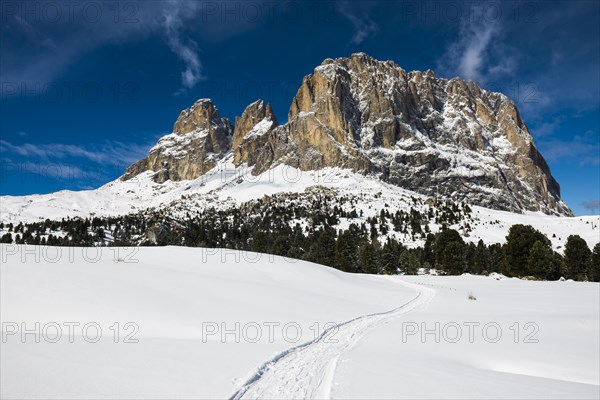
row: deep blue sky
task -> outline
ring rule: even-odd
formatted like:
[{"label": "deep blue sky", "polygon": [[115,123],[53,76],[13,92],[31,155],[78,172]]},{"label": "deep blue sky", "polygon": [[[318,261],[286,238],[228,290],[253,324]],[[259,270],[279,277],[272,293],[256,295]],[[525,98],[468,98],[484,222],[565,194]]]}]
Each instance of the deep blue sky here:
[{"label": "deep blue sky", "polygon": [[197,98],[211,97],[224,116],[233,118],[258,97],[271,102],[281,123],[286,121],[290,102],[303,77],[326,58],[342,57],[361,50],[380,60],[393,60],[406,70],[433,69],[438,76],[471,78],[490,90],[502,91],[518,103],[523,117],[562,188],[562,197],[578,215],[598,212],[600,195],[600,6],[598,1],[494,1],[489,2],[347,1],[317,2],[233,1],[91,1],[58,2],[2,0],[1,5],[0,69],[1,93],[0,125],[2,174],[0,193],[14,195],[96,187],[120,175],[128,164],[142,157],[159,136],[169,133],[180,110],[189,107]]}]

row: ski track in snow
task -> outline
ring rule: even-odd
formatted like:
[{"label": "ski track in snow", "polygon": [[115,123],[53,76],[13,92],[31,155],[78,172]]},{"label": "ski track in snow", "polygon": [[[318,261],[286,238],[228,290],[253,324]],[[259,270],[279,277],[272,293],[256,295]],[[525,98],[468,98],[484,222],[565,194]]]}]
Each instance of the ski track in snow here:
[{"label": "ski track in snow", "polygon": [[389,320],[403,315],[419,307],[425,306],[435,297],[435,290],[398,280],[398,283],[410,288],[418,290],[416,297],[396,308],[389,311],[364,315],[333,326],[326,330],[314,340],[282,352],[260,366],[252,376],[231,396],[230,400],[263,398],[268,399],[326,399],[330,398],[337,362],[340,356],[349,350],[361,340],[372,328]]}]

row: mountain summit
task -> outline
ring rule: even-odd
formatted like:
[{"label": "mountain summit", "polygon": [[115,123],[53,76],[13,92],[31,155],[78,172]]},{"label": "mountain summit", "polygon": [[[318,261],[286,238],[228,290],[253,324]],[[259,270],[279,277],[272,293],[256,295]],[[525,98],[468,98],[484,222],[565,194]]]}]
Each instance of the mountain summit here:
[{"label": "mountain summit", "polygon": [[129,167],[121,179],[127,180],[145,171],[154,171],[154,181],[159,182],[195,179],[214,168],[219,161],[232,154],[235,165],[246,164],[256,175],[282,163],[303,170],[317,170],[327,167],[346,168],[425,195],[448,197],[489,208],[519,212],[540,211],[547,214],[572,215],[571,209],[560,199],[560,187],[537,148],[515,104],[503,94],[485,91],[475,83],[457,78],[449,79],[437,78],[432,70],[407,72],[391,61],[377,61],[362,52],[347,58],[327,59],[306,76],[292,102],[286,124],[279,125],[270,105],[259,100],[248,106],[233,126],[228,119],[220,117],[217,109],[210,100],[202,99],[179,115],[172,133],[160,139],[145,158]]}]

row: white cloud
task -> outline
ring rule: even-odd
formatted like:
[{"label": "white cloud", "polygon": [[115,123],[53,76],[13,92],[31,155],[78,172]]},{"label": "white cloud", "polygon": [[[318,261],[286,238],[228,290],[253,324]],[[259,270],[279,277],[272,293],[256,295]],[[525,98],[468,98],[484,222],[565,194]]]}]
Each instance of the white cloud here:
[{"label": "white cloud", "polygon": [[94,163],[111,165],[116,162],[130,164],[144,157],[150,148],[155,142],[153,138],[152,143],[148,143],[140,145],[136,144],[127,144],[117,141],[108,141],[98,144],[92,144],[87,146],[61,143],[57,143],[35,144],[31,143],[17,144],[4,140],[0,140],[0,148],[4,156],[17,155],[15,156],[25,157],[29,160],[36,160],[58,162],[66,160],[85,160]]},{"label": "white cloud", "polygon": [[0,140],[0,151],[2,155],[0,159],[0,165],[6,176],[16,172],[35,175],[50,182],[61,182],[71,184],[78,188],[82,189],[95,187],[99,184],[118,178],[129,165],[143,158],[157,139],[153,138],[150,142],[141,145],[124,143],[117,141],[108,141],[83,145],[76,145],[67,143],[23,144],[17,144],[4,140]]},{"label": "white cloud", "polygon": [[346,1],[342,1],[337,4],[337,8],[340,13],[350,21],[354,28],[355,32],[351,40],[355,44],[360,44],[368,37],[375,34],[378,30],[377,24],[372,21],[369,16],[365,13],[359,16],[357,12],[351,9],[350,4]]},{"label": "white cloud", "polygon": [[[204,20],[200,23],[191,23],[210,2],[201,0],[193,1],[158,0],[145,2],[121,3],[99,2],[97,6],[101,8],[101,18],[96,22],[90,23],[78,12],[71,18],[66,5],[58,4],[64,17],[53,23],[43,20],[35,22],[21,17],[19,13],[3,16],[3,22],[0,29],[4,44],[0,48],[0,55],[3,65],[1,82],[17,82],[28,85],[50,82],[87,53],[101,47],[112,44],[133,43],[154,36],[162,37],[171,50],[184,64],[181,74],[181,84],[183,89],[191,88],[203,78],[202,64],[197,43],[188,35],[192,33],[215,40],[239,33],[253,26],[245,21],[238,24],[222,24],[218,15]],[[24,1],[19,5],[24,9],[34,9],[33,1]],[[113,7],[121,7],[121,13],[117,22]]]},{"label": "white cloud", "polygon": [[181,73],[182,85],[182,89],[189,89],[194,87],[203,77],[202,72],[202,65],[198,54],[198,50],[196,42],[182,35],[182,31],[184,23],[181,13],[189,15],[195,12],[197,2],[192,0],[190,10],[186,7],[169,7],[169,4],[182,4],[178,2],[169,2],[164,10],[164,27],[169,47],[185,64],[185,70]]},{"label": "white cloud", "polygon": [[495,33],[496,29],[490,26],[469,29],[466,33],[461,33],[461,39],[456,45],[455,51],[458,56],[458,72],[465,78],[475,80],[480,80],[482,65],[484,62],[484,57],[490,42]]},{"label": "white cloud", "polygon": [[562,116],[558,116],[549,120],[545,120],[540,124],[533,127],[530,131],[534,137],[544,137],[549,136],[555,133],[558,129],[565,118]]},{"label": "white cloud", "polygon": [[592,131],[588,131],[581,135],[576,135],[570,140],[559,139],[559,138],[548,140],[540,140],[539,147],[545,158],[549,161],[564,161],[577,162],[580,166],[589,165],[600,165],[600,142],[597,134]]},{"label": "white cloud", "polygon": [[499,77],[513,73],[516,67],[516,59],[514,55],[514,49],[508,49],[501,41],[503,34],[502,26],[499,21],[491,21],[481,16],[480,7],[475,7],[473,13],[460,22],[458,39],[451,43],[443,56],[438,62],[438,67],[441,72],[452,75],[457,75],[461,78],[476,81],[481,84],[489,82]]},{"label": "white cloud", "polygon": [[596,210],[600,209],[600,199],[595,199],[597,200],[586,201],[582,203],[583,207],[589,210]]}]

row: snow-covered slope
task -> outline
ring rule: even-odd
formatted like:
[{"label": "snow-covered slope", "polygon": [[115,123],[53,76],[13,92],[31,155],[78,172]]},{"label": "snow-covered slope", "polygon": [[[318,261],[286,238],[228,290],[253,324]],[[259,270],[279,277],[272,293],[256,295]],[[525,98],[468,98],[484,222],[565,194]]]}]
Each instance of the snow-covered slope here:
[{"label": "snow-covered slope", "polygon": [[[305,262],[264,255],[227,250],[176,248],[172,247],[131,249],[119,248],[119,255],[107,248],[48,248],[29,246],[1,245],[2,261],[0,269],[2,330],[8,332],[12,323],[34,330],[36,322],[40,324],[40,340],[29,334],[22,343],[20,333],[6,336],[1,345],[1,398],[227,398],[251,376],[259,365],[279,352],[311,340],[322,333],[327,323],[339,323],[362,315],[389,310],[413,298],[416,293],[388,277],[345,274],[333,269]],[[88,323],[97,324],[103,335],[97,343],[88,343],[83,336],[83,326]],[[62,328],[62,336],[57,343],[51,343],[55,335],[54,322]],[[68,322],[80,323],[73,330],[73,343],[69,342]],[[96,338],[95,327],[90,327],[86,339]],[[115,323],[119,324],[119,333],[115,340]],[[127,343],[129,334],[138,343]],[[231,332],[221,339],[226,328]]]},{"label": "snow-covered slope", "polygon": [[[600,292],[598,283],[559,282],[536,282],[465,275],[460,277],[406,276],[402,280],[436,290],[435,297],[426,309],[389,322],[372,331],[351,350],[341,357],[333,384],[332,398],[357,399],[367,398],[422,399],[472,398],[568,399],[600,398],[600,309]],[[477,300],[468,300],[469,294],[473,294]]]},{"label": "snow-covered slope", "polygon": [[[599,398],[599,292],[597,283],[559,282],[534,282],[484,277],[400,277],[348,274],[314,264],[265,255],[227,250],[179,248],[58,248],[0,245],[2,261],[0,266],[2,341],[0,345],[1,398],[227,398],[234,395],[241,398],[430,398],[434,397],[517,398]],[[436,323],[480,323],[472,344],[465,329],[463,339],[456,344],[444,339],[436,343],[431,333],[423,343],[416,334],[403,343],[402,330],[407,323],[432,329]],[[483,324],[495,322],[504,330],[501,340],[490,344],[480,335]],[[511,327],[518,321],[520,338],[516,344]],[[531,337],[527,322],[537,324],[539,330]],[[339,324],[325,333],[327,322]],[[447,330],[441,338],[450,338],[455,332]],[[470,292],[478,298],[474,301],[466,299]],[[538,343],[524,343],[525,339],[537,339]]]},{"label": "snow-covered slope", "polygon": [[[188,214],[201,213],[208,209],[227,209],[238,206],[243,203],[279,193],[304,193],[326,189],[335,197],[341,208],[362,210],[363,215],[359,220],[378,215],[383,208],[393,213],[397,210],[407,211],[413,208],[426,211],[433,199],[382,181],[374,176],[366,176],[346,169],[328,168],[316,171],[304,171],[284,165],[279,165],[256,176],[252,175],[252,168],[245,165],[235,167],[230,156],[200,178],[189,181],[167,181],[161,184],[154,183],[151,172],[138,175],[135,179],[113,181],[95,190],[77,191],[64,191],[42,195],[0,197],[0,222],[11,223],[42,221],[46,219],[57,220],[69,217],[110,216],[125,215],[151,209],[165,210],[172,215],[183,218]],[[472,211],[468,219],[452,227],[461,230],[467,222],[472,230],[465,239],[476,243],[480,238],[487,243],[503,243],[509,228],[514,224],[529,224],[547,235],[553,243],[555,249],[560,250],[569,235],[577,234],[583,237],[591,248],[600,241],[600,216],[566,217],[551,216],[538,212],[526,212],[521,214],[472,206]],[[423,245],[423,238],[389,232],[389,236],[394,237],[409,246]],[[346,228],[352,220],[342,220],[337,228]],[[431,232],[435,232],[441,227],[432,223]]]}]

